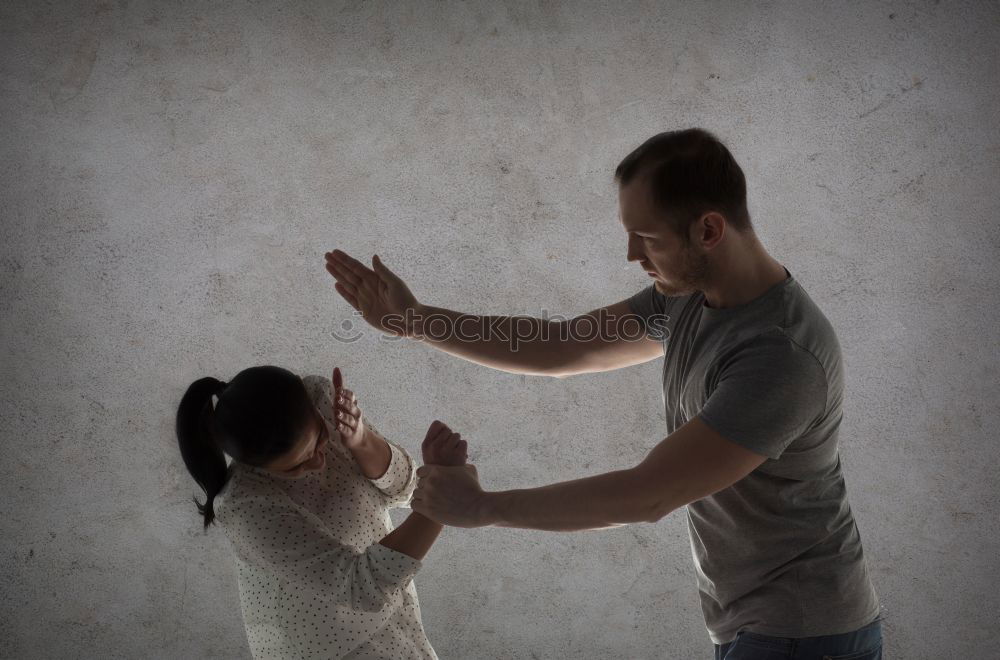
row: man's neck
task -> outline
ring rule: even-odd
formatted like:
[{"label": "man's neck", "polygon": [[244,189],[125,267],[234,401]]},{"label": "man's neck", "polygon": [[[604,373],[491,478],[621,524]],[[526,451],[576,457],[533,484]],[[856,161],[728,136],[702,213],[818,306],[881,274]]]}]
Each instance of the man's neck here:
[{"label": "man's neck", "polygon": [[718,267],[716,276],[703,290],[706,306],[715,309],[721,309],[743,305],[759,297],[775,285],[787,279],[788,275],[782,265],[768,254],[758,242],[744,251],[731,255]]}]

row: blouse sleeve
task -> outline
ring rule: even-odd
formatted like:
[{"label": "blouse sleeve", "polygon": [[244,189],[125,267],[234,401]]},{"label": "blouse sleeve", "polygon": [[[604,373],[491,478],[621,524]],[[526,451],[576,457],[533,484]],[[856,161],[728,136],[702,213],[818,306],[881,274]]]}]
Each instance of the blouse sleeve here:
[{"label": "blouse sleeve", "polygon": [[[391,452],[391,459],[385,474],[378,478],[368,480],[382,493],[384,502],[386,506],[408,507],[416,484],[416,467],[411,457],[402,447],[390,441],[386,440]],[[370,422],[366,421],[373,430],[381,436],[382,435]]]},{"label": "blouse sleeve", "polygon": [[376,542],[361,553],[338,542],[316,516],[298,507],[283,493],[276,491],[272,494],[246,496],[228,504],[224,511],[225,517],[220,519],[235,553],[244,561],[272,574],[298,591],[308,592],[316,598],[346,605],[356,610],[374,612],[381,610],[400,589],[406,586],[423,564],[418,560]]}]

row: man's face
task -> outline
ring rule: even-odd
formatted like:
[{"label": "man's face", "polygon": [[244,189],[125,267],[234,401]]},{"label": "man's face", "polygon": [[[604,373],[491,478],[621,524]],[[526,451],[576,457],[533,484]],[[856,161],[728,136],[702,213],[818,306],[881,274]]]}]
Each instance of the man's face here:
[{"label": "man's face", "polygon": [[657,290],[663,295],[670,296],[686,295],[698,291],[707,278],[709,268],[707,255],[696,246],[686,244],[682,237],[675,233],[662,216],[662,212],[655,208],[642,176],[619,189],[619,206],[620,220],[627,234],[627,261],[637,261],[653,280]]}]

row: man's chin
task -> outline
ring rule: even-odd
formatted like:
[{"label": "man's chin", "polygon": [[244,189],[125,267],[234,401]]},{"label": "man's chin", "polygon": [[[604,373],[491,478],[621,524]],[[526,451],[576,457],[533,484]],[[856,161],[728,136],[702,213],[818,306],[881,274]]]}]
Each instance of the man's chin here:
[{"label": "man's chin", "polygon": [[666,297],[673,297],[691,294],[697,290],[689,286],[681,287],[665,283],[658,279],[654,280],[654,288],[662,295]]}]

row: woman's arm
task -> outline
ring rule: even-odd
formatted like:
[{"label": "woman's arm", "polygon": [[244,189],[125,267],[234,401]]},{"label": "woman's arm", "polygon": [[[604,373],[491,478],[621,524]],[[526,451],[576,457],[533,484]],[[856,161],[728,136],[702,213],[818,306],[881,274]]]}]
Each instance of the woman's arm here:
[{"label": "woman's arm", "polygon": [[365,476],[370,479],[377,479],[385,475],[392,457],[391,449],[386,441],[376,429],[372,428],[370,424],[365,424],[363,430],[363,439],[359,442],[350,446],[349,448]]},{"label": "woman's arm", "polygon": [[341,443],[349,452],[358,469],[382,494],[384,503],[386,507],[406,506],[416,484],[415,467],[411,458],[401,446],[387,441],[374,425],[370,424],[358,405],[356,396],[351,390],[344,388],[339,368],[335,368],[331,391],[334,400],[331,409]]},{"label": "woman's arm", "polygon": [[[393,452],[385,438],[373,427],[365,422],[363,414],[352,391],[343,387],[343,381],[339,368],[335,368],[333,377],[334,413],[342,441],[351,452],[366,477],[375,482],[383,490],[387,485],[377,483],[381,478],[386,476],[392,462]],[[381,545],[421,561],[442,530],[442,525],[418,513],[412,513],[403,523],[380,541]],[[424,463],[451,465],[465,464],[467,445],[460,435],[452,432],[445,424],[435,420],[429,428],[422,444]],[[400,452],[400,458],[405,461],[409,469],[404,490],[412,491],[414,476],[411,460]]]},{"label": "woman's arm", "polygon": [[405,521],[389,534],[379,541],[381,545],[419,560],[423,559],[443,528],[441,524],[435,522],[418,513],[414,512],[409,515]]},{"label": "woman's arm", "polygon": [[352,391],[343,387],[343,380],[339,368],[335,367],[332,380],[333,414],[341,442],[351,453],[366,478],[373,480],[377,480],[385,476],[391,464],[393,452],[386,440],[376,429],[366,422],[365,416],[358,405],[356,396]]},{"label": "woman's arm", "polygon": [[273,575],[319,602],[331,602],[346,605],[359,612],[378,613],[408,583],[421,567],[421,561],[406,553],[376,542],[360,552],[339,542],[315,515],[294,503],[284,492],[272,488],[265,491],[254,485],[254,492],[227,503],[219,517],[235,553],[244,561]]},{"label": "woman's arm", "polygon": [[[442,525],[415,511],[398,527],[379,542],[383,545],[421,561],[442,530]],[[452,465],[464,465],[467,457],[467,444],[459,434],[451,432],[450,428],[436,419],[429,428],[422,445],[422,454],[425,464]]]}]

